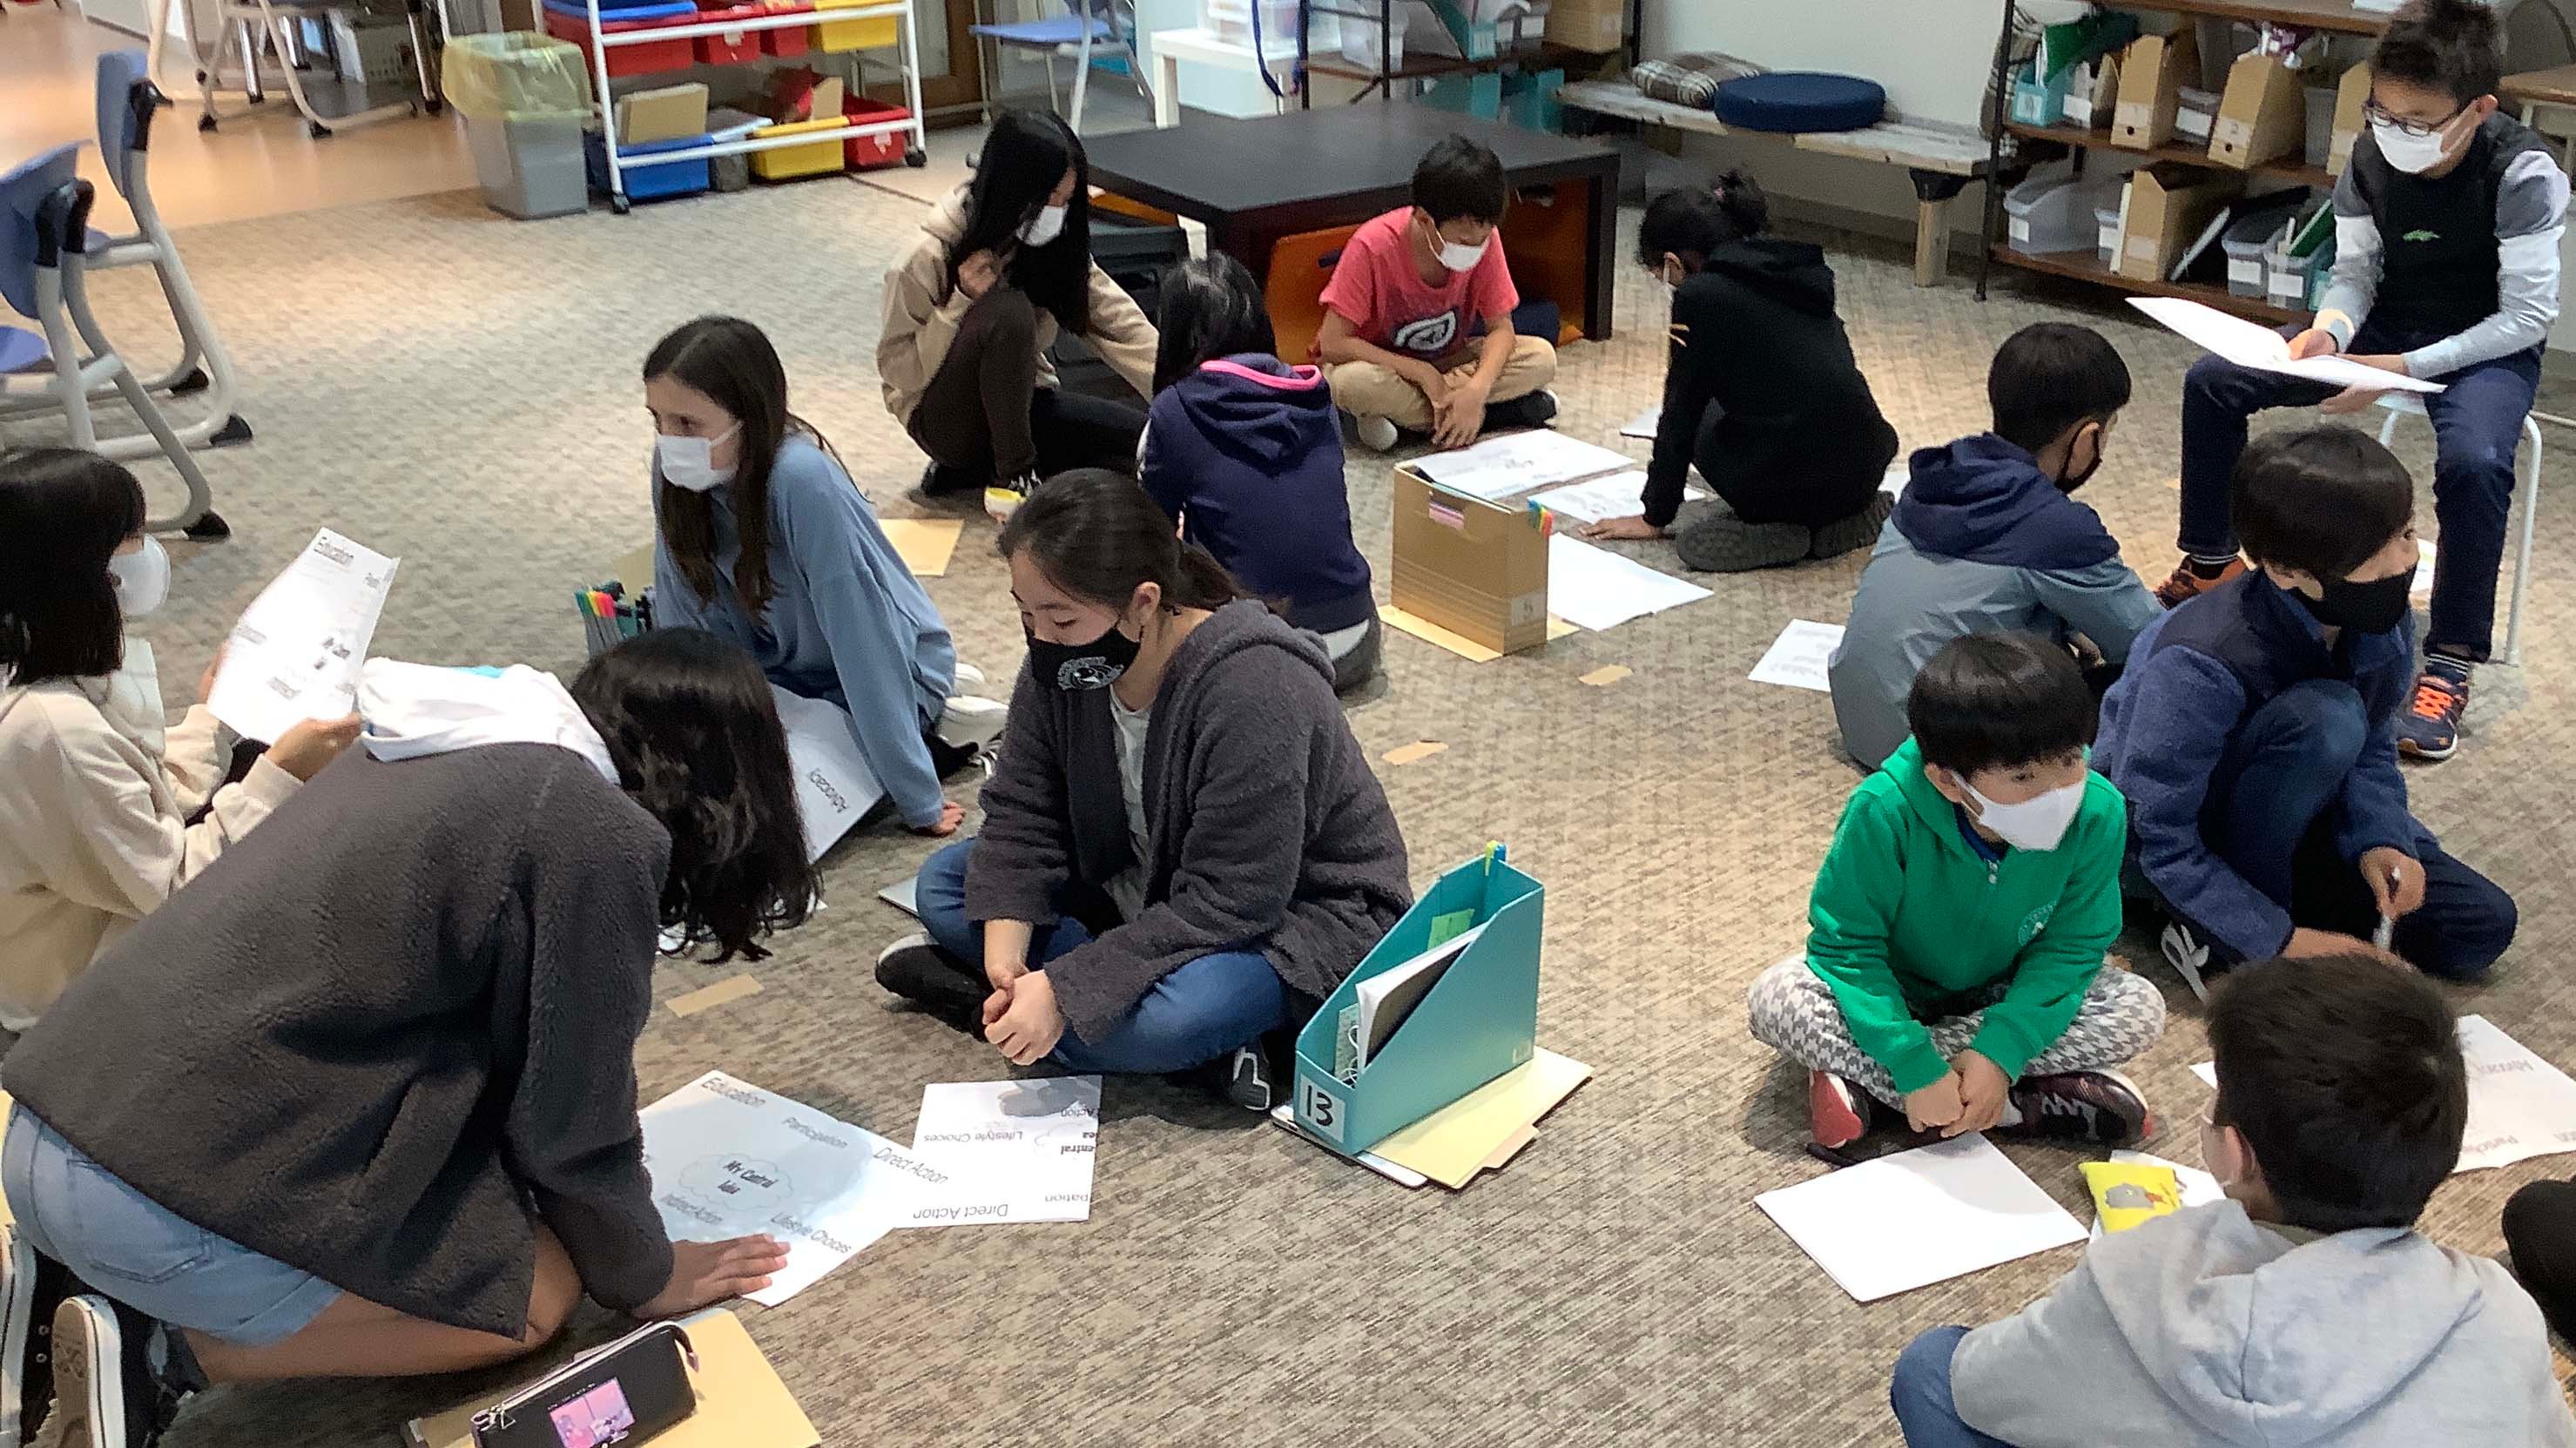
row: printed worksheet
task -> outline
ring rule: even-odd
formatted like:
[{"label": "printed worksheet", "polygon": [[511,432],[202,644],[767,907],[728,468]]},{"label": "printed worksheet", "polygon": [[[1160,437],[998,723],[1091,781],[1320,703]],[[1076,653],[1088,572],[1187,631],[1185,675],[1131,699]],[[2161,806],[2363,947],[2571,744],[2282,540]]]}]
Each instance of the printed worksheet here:
[{"label": "printed worksheet", "polygon": [[885,793],[858,749],[848,712],[826,700],[806,699],[772,684],[773,696],[785,730],[810,860],[820,859]]},{"label": "printed worksheet", "polygon": [[2333,355],[2292,360],[2286,339],[2269,328],[2187,299],[2171,297],[2131,297],[2130,304],[2189,341],[2237,365],[2339,387],[2363,387],[2377,390],[2431,393],[2444,391],[2443,386]]},{"label": "printed worksheet", "polygon": [[354,708],[356,679],[400,562],[323,528],[241,615],[228,640],[208,704],[215,717],[244,738],[270,744],[298,722],[342,717]]},{"label": "printed worksheet", "polygon": [[[1642,491],[1647,477],[1643,471],[1632,470],[1589,481],[1562,486],[1537,494],[1533,500],[1550,511],[1587,524],[1614,518],[1641,515],[1643,507]],[[1696,483],[1685,483],[1684,494],[1685,501],[1704,500],[1711,496],[1708,489]]]},{"label": "printed worksheet", "polygon": [[[2543,1156],[2576,1152],[2576,1080],[2516,1041],[2478,1014],[2460,1016],[2456,1026],[2467,1069],[2469,1102],[2462,1152],[2455,1173],[2491,1169]],[[2212,1089],[2216,1089],[2215,1063],[2201,1063],[2189,1069]]]},{"label": "printed worksheet", "polygon": [[1660,572],[1624,556],[1557,532],[1549,535],[1548,609],[1552,614],[1585,629],[1604,630],[1633,619],[1710,597],[1707,589]]},{"label": "printed worksheet", "polygon": [[774,1307],[802,1291],[909,1217],[921,1193],[947,1187],[948,1174],[881,1136],[815,1111],[719,1071],[711,1071],[641,1111],[645,1161],[665,1228],[675,1240],[715,1241],[761,1232],[789,1243],[788,1265],[752,1301]]},{"label": "printed worksheet", "polygon": [[1843,636],[1846,626],[1795,619],[1789,623],[1748,676],[1749,681],[1829,692],[1828,664]]},{"label": "printed worksheet", "polygon": [[1634,468],[1635,460],[1626,455],[1544,428],[1493,435],[1461,449],[1424,456],[1412,464],[1417,471],[1446,491],[1491,502],[1552,484],[1587,478],[1604,472]]},{"label": "printed worksheet", "polygon": [[1102,1078],[1090,1075],[927,1085],[913,1143],[915,1155],[948,1175],[946,1185],[924,1190],[903,1225],[919,1227],[974,1224],[1084,1221],[1089,1217]]}]

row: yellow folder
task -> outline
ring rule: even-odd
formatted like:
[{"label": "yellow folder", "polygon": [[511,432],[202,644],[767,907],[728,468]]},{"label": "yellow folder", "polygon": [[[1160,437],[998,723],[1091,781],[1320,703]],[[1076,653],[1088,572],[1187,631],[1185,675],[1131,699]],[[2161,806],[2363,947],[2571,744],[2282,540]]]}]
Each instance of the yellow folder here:
[{"label": "yellow folder", "polygon": [[1534,1136],[1534,1124],[1593,1074],[1589,1066],[1540,1047],[1532,1059],[1437,1112],[1381,1140],[1371,1150],[1376,1155],[1457,1190],[1487,1167],[1500,1167]]}]

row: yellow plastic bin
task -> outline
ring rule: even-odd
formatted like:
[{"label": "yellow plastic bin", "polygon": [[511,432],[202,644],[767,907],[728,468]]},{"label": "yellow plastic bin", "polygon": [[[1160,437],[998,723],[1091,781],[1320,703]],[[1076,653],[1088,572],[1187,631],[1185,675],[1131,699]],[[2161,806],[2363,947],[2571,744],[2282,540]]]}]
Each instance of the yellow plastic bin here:
[{"label": "yellow plastic bin", "polygon": [[812,143],[781,147],[749,153],[753,172],[761,180],[774,182],[842,172],[845,163],[842,131],[849,129],[846,117],[832,117],[769,126],[752,133],[755,140],[810,133],[820,138]]},{"label": "yellow plastic bin", "polygon": [[[861,19],[835,21],[827,20],[813,27],[814,48],[827,52],[847,52],[895,46],[899,39],[899,17],[890,14]],[[884,4],[886,0],[816,0],[815,9],[820,13],[846,9],[868,8]]]}]

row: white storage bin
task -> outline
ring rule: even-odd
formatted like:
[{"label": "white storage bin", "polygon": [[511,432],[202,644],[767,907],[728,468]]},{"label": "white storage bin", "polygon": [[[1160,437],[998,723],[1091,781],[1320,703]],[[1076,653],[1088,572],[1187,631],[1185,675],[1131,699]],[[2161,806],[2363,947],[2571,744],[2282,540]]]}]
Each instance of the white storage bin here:
[{"label": "white storage bin", "polygon": [[2122,231],[2120,198],[2115,193],[2107,203],[2096,207],[2093,214],[2096,227],[2096,249],[2098,262],[2107,269],[2115,267],[2119,259]]},{"label": "white storage bin", "polygon": [[2177,134],[2185,139],[2205,145],[2211,140],[2215,118],[2222,100],[2221,93],[2186,86],[2179,88],[2180,103],[2177,111],[2175,127]]},{"label": "white storage bin", "polygon": [[[1219,42],[1250,47],[1253,43],[1254,10],[1257,6],[1263,48],[1274,50],[1295,46],[1300,21],[1298,0],[1201,0],[1202,25]],[[1318,29],[1325,19],[1319,16]]]},{"label": "white storage bin", "polygon": [[1374,70],[1382,67],[1390,71],[1402,68],[1405,62],[1405,44],[1409,21],[1409,6],[1398,2],[1391,7],[1392,36],[1385,35],[1374,18],[1341,17],[1338,48],[1343,57],[1355,65]]},{"label": "white storage bin", "polygon": [[400,83],[413,69],[409,26],[403,19],[339,10],[330,11],[333,54],[342,79],[360,84],[381,86]]},{"label": "white storage bin", "polygon": [[2305,258],[2292,258],[2286,252],[2270,251],[2265,254],[2265,293],[2273,304],[2296,309],[2304,308],[2310,274],[2318,254],[2314,253]]},{"label": "white storage bin", "polygon": [[2066,163],[2043,166],[2006,194],[2006,246],[2025,255],[2085,251],[2097,242],[2096,205],[2105,192],[2100,180],[2078,180]]}]

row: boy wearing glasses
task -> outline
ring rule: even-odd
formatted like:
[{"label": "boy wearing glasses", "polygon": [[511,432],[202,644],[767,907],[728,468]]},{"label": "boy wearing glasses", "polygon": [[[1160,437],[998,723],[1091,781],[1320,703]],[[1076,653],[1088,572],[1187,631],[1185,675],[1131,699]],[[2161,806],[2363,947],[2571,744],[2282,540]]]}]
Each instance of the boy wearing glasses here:
[{"label": "boy wearing glasses", "polygon": [[[2434,761],[2455,753],[2473,666],[2489,657],[2496,592],[2523,421],[2533,402],[2543,345],[2559,311],[2560,249],[2570,185],[2542,136],[2498,112],[2499,54],[2496,17],[2476,0],[2412,0],[2393,20],[2375,52],[2368,133],[2359,140],[2334,195],[2336,258],[2327,292],[2312,325],[2291,339],[2292,356],[2346,353],[2354,360],[2444,384],[2447,391],[2422,396],[2437,437],[2435,492],[2439,550],[2422,673],[2398,727],[2401,750]],[[2245,570],[2229,520],[2229,481],[2255,411],[2315,405],[2330,413],[2360,412],[2380,394],[2360,387],[2344,391],[2231,364],[2213,356],[2193,366],[2184,384],[2180,540],[2185,557],[2156,593],[2171,608]]]}]

